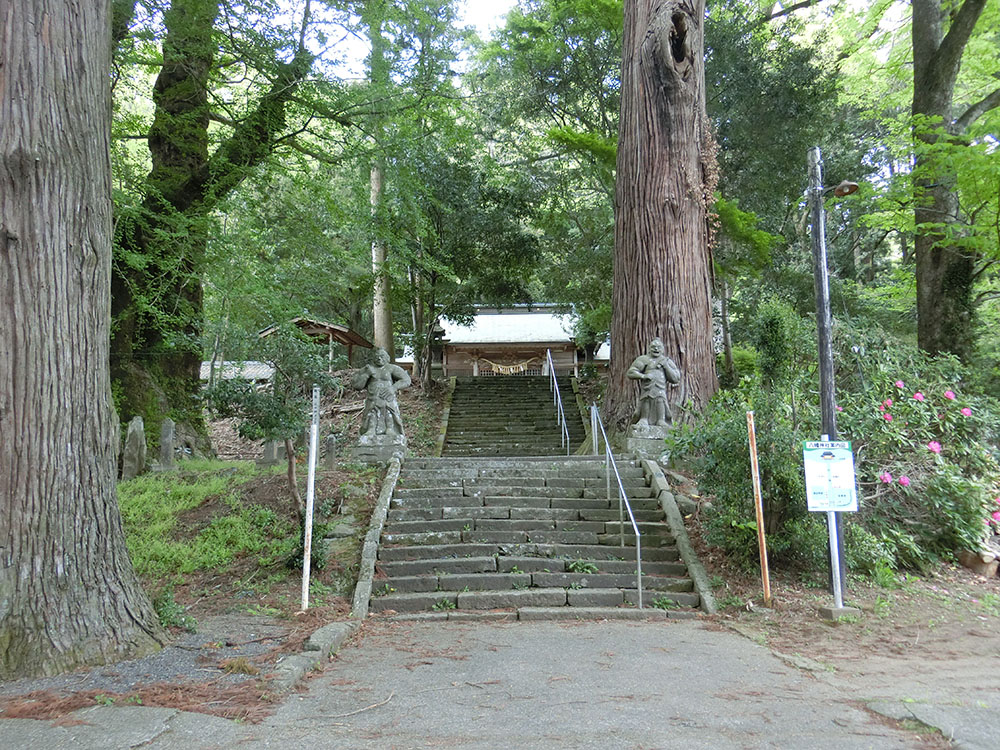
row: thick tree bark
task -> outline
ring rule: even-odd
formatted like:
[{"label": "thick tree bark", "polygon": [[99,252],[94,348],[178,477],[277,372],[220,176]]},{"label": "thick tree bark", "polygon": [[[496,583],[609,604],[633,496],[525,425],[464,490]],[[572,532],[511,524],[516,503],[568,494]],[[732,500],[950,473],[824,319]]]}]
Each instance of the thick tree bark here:
[{"label": "thick tree bark", "polygon": [[942,0],[914,0],[912,26],[914,73],[913,115],[918,118],[939,118],[945,132],[939,135],[926,132],[926,121],[915,123],[914,137],[917,143],[914,174],[916,230],[914,240],[918,320],[918,345],[929,353],[951,352],[963,358],[971,352],[974,304],[973,289],[976,258],[953,240],[961,220],[956,175],[930,153],[937,138],[957,136],[968,123],[964,117],[960,123],[953,118],[953,96],[965,46],[985,6],[985,0],[965,0],[960,8],[942,7]]},{"label": "thick tree bark", "polygon": [[111,239],[110,129],[109,76],[111,31],[110,0],[17,0],[0,15],[0,210],[0,593],[0,678],[49,674],[137,655],[155,649],[163,639],[156,616],[133,571],[125,546],[115,490],[118,433],[107,370]]},{"label": "thick tree bark", "polygon": [[712,343],[711,260],[707,214],[715,184],[715,147],[705,110],[703,50],[704,0],[626,0],[622,74],[622,98],[616,184],[616,226],[611,340],[612,358],[607,407],[608,420],[620,422],[632,413],[638,386],[624,376],[633,359],[657,336],[664,341],[666,353],[679,365],[683,378],[669,399],[675,403],[688,403],[700,409],[717,389]]}]

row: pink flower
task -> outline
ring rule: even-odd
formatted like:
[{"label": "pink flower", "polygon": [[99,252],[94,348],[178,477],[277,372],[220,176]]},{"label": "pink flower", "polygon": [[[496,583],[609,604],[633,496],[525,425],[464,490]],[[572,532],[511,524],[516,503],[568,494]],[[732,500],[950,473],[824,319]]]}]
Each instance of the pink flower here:
[{"label": "pink flower", "polygon": [[885,400],[884,404],[887,408],[892,406],[893,404],[893,399],[889,398]]},{"label": "pink flower", "polygon": [[1000,511],[994,511],[991,515],[991,516],[995,521],[1000,522]]},{"label": "pink flower", "polygon": [[883,404],[880,404],[880,411],[883,411],[883,413],[886,409],[884,402]]},{"label": "pink flower", "polygon": [[995,500],[995,501],[999,506],[1000,504],[1000,497],[997,497]]},{"label": "pink flower", "polygon": [[912,398],[922,403],[925,399],[924,395],[920,392],[917,392],[913,394]]},{"label": "pink flower", "polygon": [[898,480],[899,484],[905,487],[910,485],[910,479],[905,475],[900,476]]},{"label": "pink flower", "polygon": [[931,441],[927,444],[927,448],[931,451],[936,454],[940,454],[942,448],[941,444],[937,441]]},{"label": "pink flower", "polygon": [[886,421],[891,422],[893,419],[892,415],[889,413],[884,413],[883,416]]},{"label": "pink flower", "polygon": [[838,412],[842,412],[843,410],[843,409],[840,405],[836,405],[836,409]]},{"label": "pink flower", "polygon": [[905,388],[905,385],[903,381],[899,380],[895,381],[895,386],[900,389]]},{"label": "pink flower", "polygon": [[955,400],[956,397],[953,391],[949,390],[946,390],[943,395],[946,399],[951,400]]},{"label": "pink flower", "polygon": [[888,484],[894,480],[892,476],[889,472],[885,472],[878,476],[882,482]]},{"label": "pink flower", "polygon": [[965,416],[967,417],[971,416],[972,412],[971,408],[967,407],[965,407],[961,409],[961,413]]}]

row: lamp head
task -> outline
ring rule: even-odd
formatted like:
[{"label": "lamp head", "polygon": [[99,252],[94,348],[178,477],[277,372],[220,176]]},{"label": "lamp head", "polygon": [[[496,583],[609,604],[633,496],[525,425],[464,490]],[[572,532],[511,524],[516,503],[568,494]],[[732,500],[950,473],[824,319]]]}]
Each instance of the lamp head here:
[{"label": "lamp head", "polygon": [[833,191],[835,196],[842,197],[855,193],[859,187],[857,183],[849,181],[845,179],[836,186]]}]

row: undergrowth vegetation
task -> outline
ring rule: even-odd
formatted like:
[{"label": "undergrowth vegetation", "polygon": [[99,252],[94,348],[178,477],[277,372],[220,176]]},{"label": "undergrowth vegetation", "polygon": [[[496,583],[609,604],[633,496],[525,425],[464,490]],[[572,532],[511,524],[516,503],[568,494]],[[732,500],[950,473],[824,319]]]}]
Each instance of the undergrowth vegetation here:
[{"label": "undergrowth vegetation", "polygon": [[[169,582],[179,575],[201,570],[222,568],[240,554],[255,554],[261,566],[271,565],[293,553],[296,542],[294,523],[288,518],[281,518],[274,510],[257,505],[242,505],[239,488],[258,475],[257,469],[250,463],[192,462],[185,463],[183,471],[177,474],[159,473],[147,474],[119,485],[119,500],[130,556],[139,575]],[[200,507],[211,498],[219,498],[225,510],[193,533],[187,533],[178,525],[181,514]]]},{"label": "undergrowth vegetation", "polygon": [[[995,455],[1000,436],[1000,402],[981,392],[971,372],[951,356],[930,357],[869,320],[863,327],[842,321],[834,329],[838,439],[853,442],[860,506],[859,513],[845,514],[846,563],[851,571],[873,575],[888,569],[921,568],[966,549],[977,549],[1000,517],[1000,466]],[[732,561],[748,569],[758,564],[745,412],[754,411],[769,555],[778,563],[819,571],[827,564],[826,531],[823,515],[807,513],[802,465],[802,442],[820,439],[821,425],[813,325],[784,302],[763,301],[747,327],[745,344],[754,356],[743,356],[743,375],[731,389],[720,391],[696,423],[677,429],[668,441],[668,453],[694,463],[703,495],[715,497],[706,520],[706,540],[721,547]]]},{"label": "undergrowth vegetation", "polygon": [[[280,468],[261,469],[251,462],[185,461],[177,472],[149,473],[119,485],[119,500],[128,548],[134,565],[151,596],[163,626],[193,630],[197,623],[187,610],[198,601],[206,611],[245,611],[255,614],[281,615],[297,609],[299,579],[302,562],[302,529]],[[380,476],[374,468],[344,462],[335,473],[323,472],[318,476],[312,551],[311,602],[317,606],[349,593],[355,581],[361,533],[338,534],[335,541],[327,538],[341,523],[353,524],[352,529],[365,529],[371,511],[373,490]]]}]

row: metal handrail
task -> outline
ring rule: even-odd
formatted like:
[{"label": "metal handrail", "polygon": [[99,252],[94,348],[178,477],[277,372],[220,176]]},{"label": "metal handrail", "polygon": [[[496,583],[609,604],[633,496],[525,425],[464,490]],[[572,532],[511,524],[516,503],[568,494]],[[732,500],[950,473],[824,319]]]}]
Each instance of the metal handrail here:
[{"label": "metal handrail", "polygon": [[614,472],[619,492],[620,546],[624,549],[624,510],[627,510],[630,521],[635,534],[636,560],[636,575],[638,595],[638,608],[643,609],[642,569],[641,571],[641,545],[640,534],[634,514],[627,497],[618,467],[611,450],[607,435],[596,404],[591,404],[591,428],[593,455],[600,456],[600,444],[598,440],[598,430],[605,446],[606,496],[610,501],[611,472]]},{"label": "metal handrail", "polygon": [[561,446],[565,448],[567,457],[570,455],[570,444],[568,427],[562,400],[553,362],[550,349],[546,349],[546,355],[547,367],[549,372],[550,380],[550,392],[553,392],[554,403],[556,410],[557,423],[560,429]]}]

